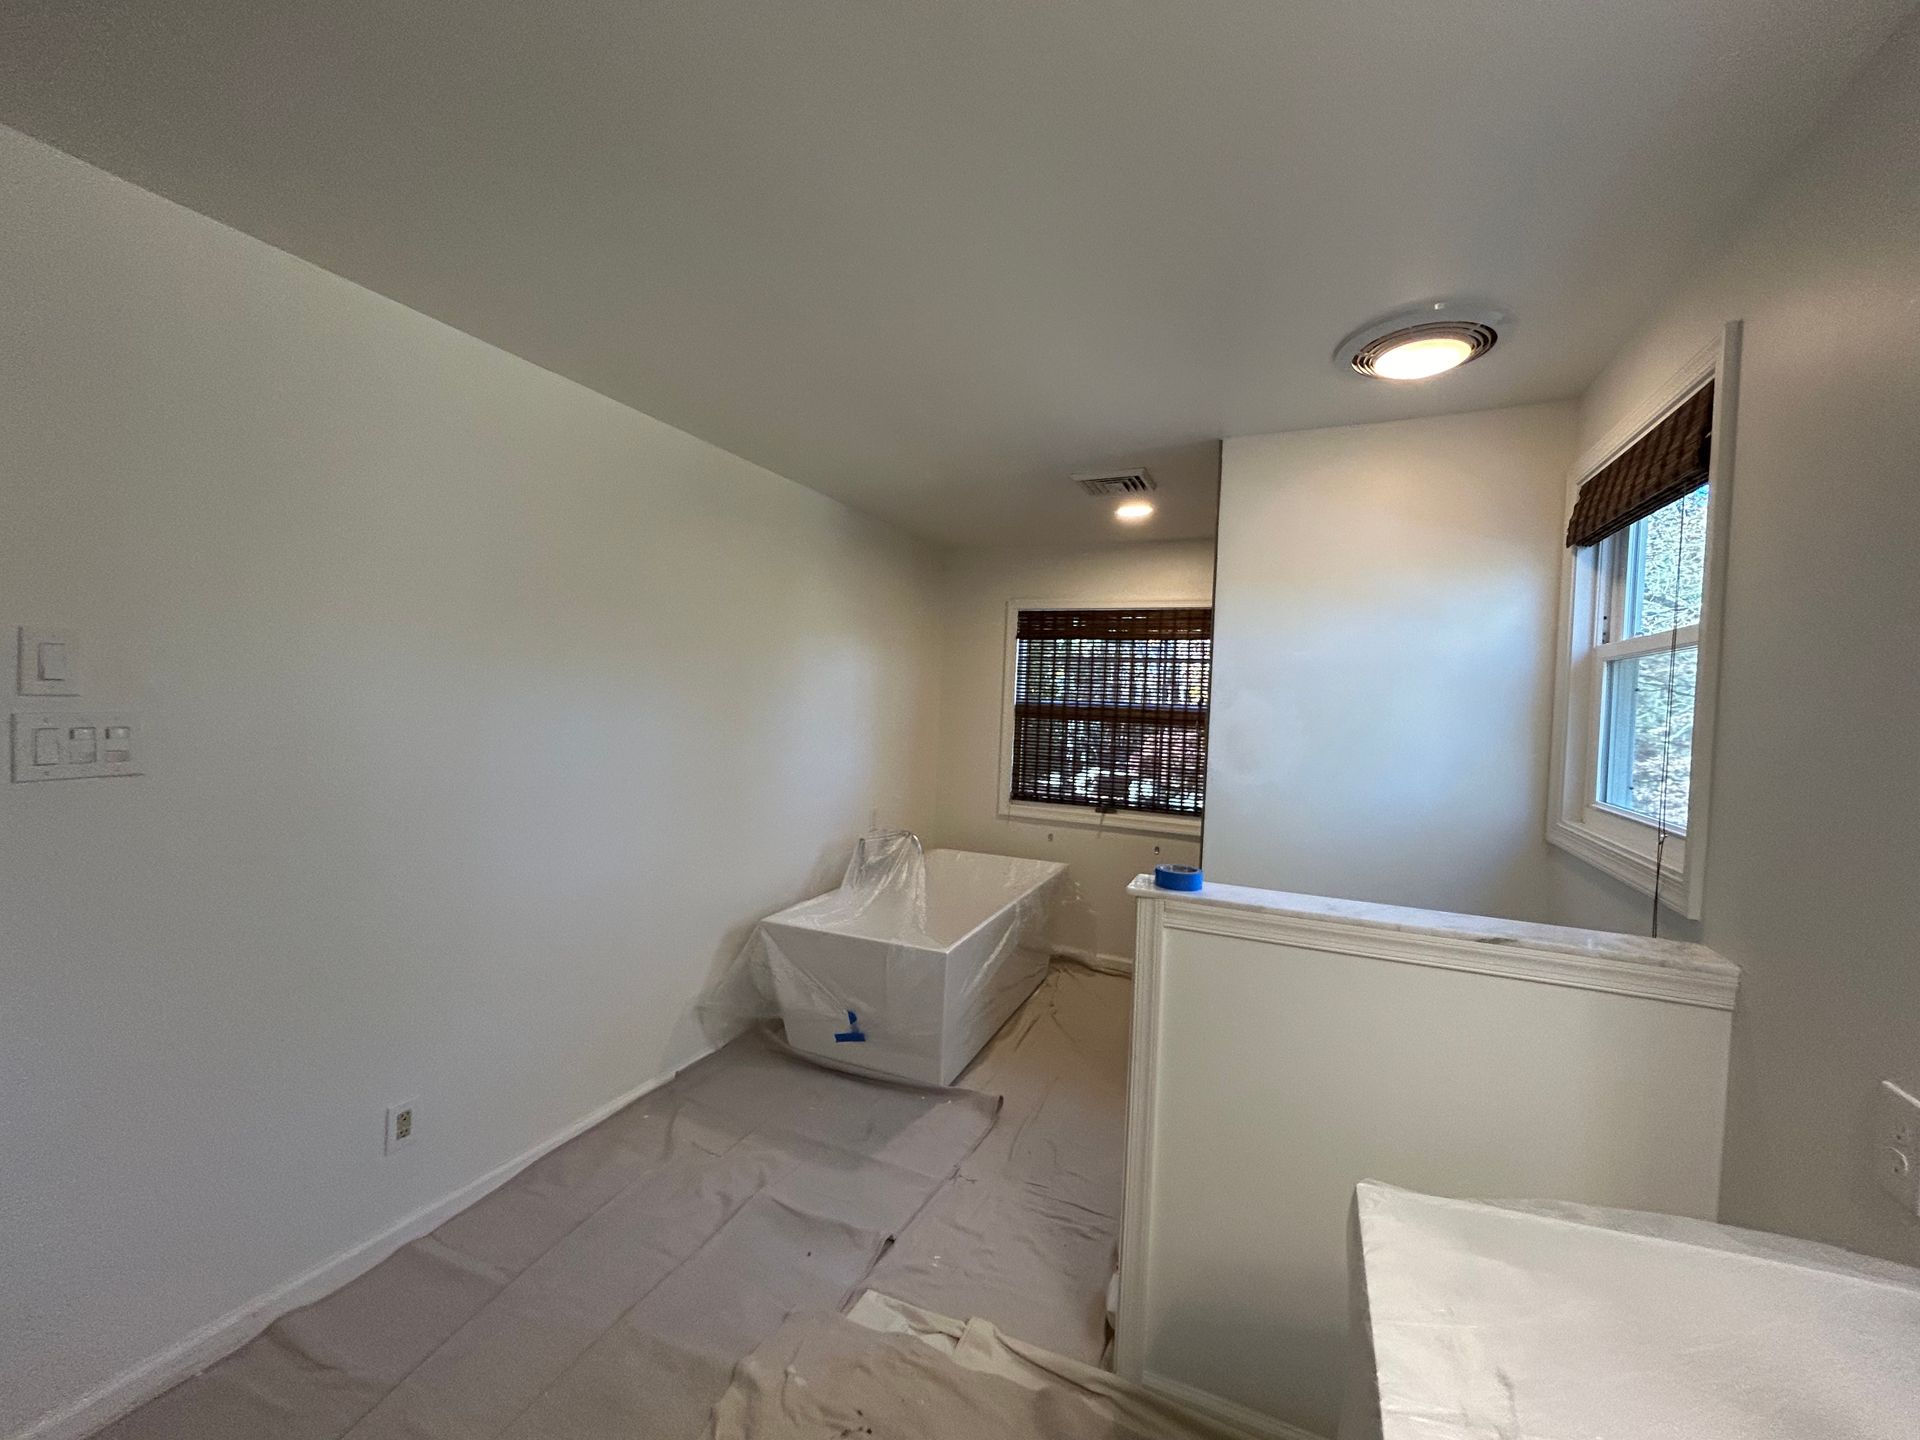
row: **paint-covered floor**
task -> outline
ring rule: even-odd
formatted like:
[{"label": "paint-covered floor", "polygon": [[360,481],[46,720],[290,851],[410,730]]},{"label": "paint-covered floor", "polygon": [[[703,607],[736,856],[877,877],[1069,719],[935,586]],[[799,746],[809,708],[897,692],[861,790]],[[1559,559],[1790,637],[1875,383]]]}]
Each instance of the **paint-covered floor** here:
[{"label": "paint-covered floor", "polygon": [[1096,1361],[1105,1347],[1105,1290],[1114,1259],[1121,1199],[1129,981],[1059,964],[951,1091],[910,1090],[828,1071],[793,1057],[755,1033],[742,1038],[538,1162],[470,1209],[325,1300],[282,1318],[248,1346],[101,1432],[112,1440],[522,1440],[702,1436],[736,1365],[795,1313],[834,1311],[868,1288],[948,1316],[985,1318],[1009,1334],[1070,1357]]}]

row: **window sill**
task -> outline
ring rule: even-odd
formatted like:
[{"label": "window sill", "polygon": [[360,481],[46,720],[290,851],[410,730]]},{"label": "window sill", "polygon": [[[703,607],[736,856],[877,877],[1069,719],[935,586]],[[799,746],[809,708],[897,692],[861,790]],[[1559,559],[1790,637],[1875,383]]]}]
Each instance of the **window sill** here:
[{"label": "window sill", "polygon": [[[1652,820],[1644,814],[1603,801],[1594,801],[1591,809],[1595,814],[1605,817],[1610,817],[1610,821],[1632,827],[1637,831],[1645,831],[1646,838],[1643,847],[1650,856],[1655,834]],[[1686,833],[1683,828],[1677,829],[1669,828],[1668,833],[1670,844],[1677,841],[1684,843]]]},{"label": "window sill", "polygon": [[1164,815],[1141,811],[1116,811],[1103,815],[1087,807],[1007,800],[1003,799],[997,809],[1001,818],[1016,822],[1198,840],[1204,823],[1201,817]]},{"label": "window sill", "polygon": [[[1626,823],[1645,832],[1643,843],[1631,843],[1583,824],[1557,818],[1549,826],[1547,836],[1549,842],[1650,897],[1655,891],[1656,864],[1653,851],[1654,828],[1622,816]],[[1664,863],[1660,868],[1659,892],[1663,904],[1690,919],[1700,919],[1700,908],[1689,884],[1684,836],[1670,836]]]}]

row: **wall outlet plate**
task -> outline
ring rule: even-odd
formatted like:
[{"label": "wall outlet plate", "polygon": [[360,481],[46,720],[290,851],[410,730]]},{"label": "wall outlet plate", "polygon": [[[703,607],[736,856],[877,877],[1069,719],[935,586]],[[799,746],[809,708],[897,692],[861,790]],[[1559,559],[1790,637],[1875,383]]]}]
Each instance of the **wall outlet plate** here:
[{"label": "wall outlet plate", "polygon": [[1920,1217],[1920,1100],[1891,1081],[1883,1081],[1876,1096],[1872,1143],[1872,1164],[1876,1182],[1910,1214]]},{"label": "wall outlet plate", "polygon": [[386,1112],[385,1141],[384,1150],[389,1154],[412,1143],[418,1133],[418,1100],[406,1100],[388,1106]]},{"label": "wall outlet plate", "polygon": [[72,630],[21,626],[18,631],[17,666],[17,693],[24,696],[73,696],[81,693],[77,636]]}]

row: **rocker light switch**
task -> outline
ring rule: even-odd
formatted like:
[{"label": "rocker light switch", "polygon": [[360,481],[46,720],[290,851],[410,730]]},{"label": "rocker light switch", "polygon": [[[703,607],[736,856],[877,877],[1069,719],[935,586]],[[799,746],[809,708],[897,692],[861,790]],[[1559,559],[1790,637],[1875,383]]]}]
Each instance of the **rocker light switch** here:
[{"label": "rocker light switch", "polygon": [[76,636],[69,630],[32,627],[21,627],[18,632],[17,689],[20,695],[78,695],[80,691]]}]

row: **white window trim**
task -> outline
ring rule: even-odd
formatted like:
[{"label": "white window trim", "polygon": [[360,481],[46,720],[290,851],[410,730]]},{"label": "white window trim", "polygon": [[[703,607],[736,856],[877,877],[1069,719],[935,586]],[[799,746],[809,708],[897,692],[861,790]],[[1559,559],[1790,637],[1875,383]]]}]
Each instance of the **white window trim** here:
[{"label": "white window trim", "polygon": [[1013,717],[1017,666],[1018,617],[1022,611],[1065,610],[1213,609],[1212,597],[1156,597],[1106,601],[1075,599],[1016,599],[1008,602],[1006,617],[1000,758],[997,783],[998,813],[1003,819],[1019,822],[1191,839],[1201,836],[1205,817],[1163,815],[1142,811],[1118,810],[1103,815],[1087,807],[1011,800],[1014,731]]},{"label": "white window trim", "polygon": [[[1685,835],[1670,834],[1659,869],[1660,900],[1689,918],[1700,919],[1703,907],[1728,539],[1732,500],[1740,322],[1734,320],[1632,415],[1576,462],[1568,481],[1568,513],[1581,483],[1619,456],[1709,379],[1716,384],[1708,478],[1709,494],[1688,811]],[[1594,646],[1601,577],[1596,547],[1564,551],[1547,824],[1547,840],[1646,894],[1655,893],[1657,830],[1651,822],[1599,803],[1596,798],[1601,674]],[[1656,649],[1670,640],[1661,634]]]}]

